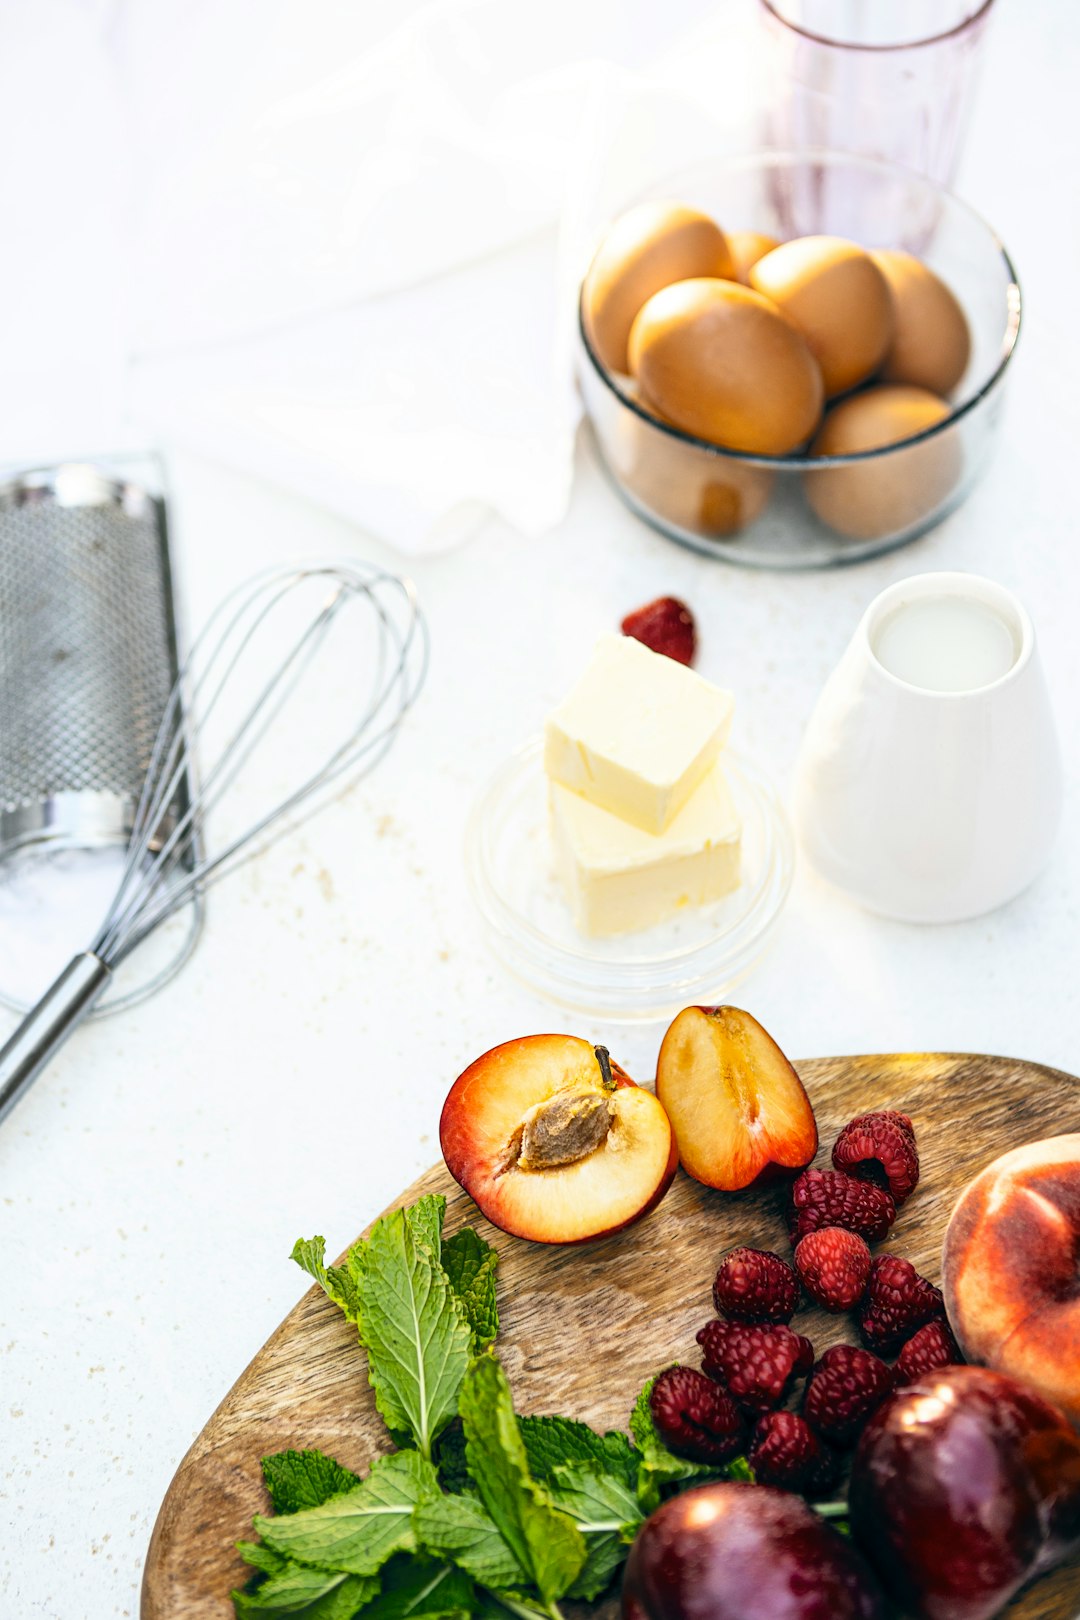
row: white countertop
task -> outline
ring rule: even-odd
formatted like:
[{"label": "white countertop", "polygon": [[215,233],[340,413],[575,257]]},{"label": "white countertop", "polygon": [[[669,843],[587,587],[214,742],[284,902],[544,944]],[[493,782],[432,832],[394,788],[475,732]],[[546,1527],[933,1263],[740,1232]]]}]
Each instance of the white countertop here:
[{"label": "white countertop", "polygon": [[[918,544],[868,564],[828,573],[776,576],[723,567],[675,548],[623,511],[582,443],[572,508],[558,531],[530,543],[492,523],[460,551],[412,567],[433,631],[433,661],[427,690],[390,757],[344,801],[212,895],[205,938],[189,968],[149,1005],[81,1030],[0,1131],[0,1413],[0,1610],[10,1619],[135,1616],[142,1563],[157,1507],[181,1456],[219,1399],[305,1286],[287,1257],[295,1236],[320,1231],[336,1251],[437,1155],[438,1108],[452,1079],[477,1053],[505,1038],[568,1021],[507,977],[485,952],[464,884],[461,831],[478,783],[531,731],[575,675],[595,635],[658,593],[684,596],[700,620],[702,673],[736,689],[738,744],[787,785],[806,716],[867,601],[889,582],[926,568],[984,571],[1018,591],[1036,623],[1066,753],[1067,813],[1054,862],[1029,892],[1001,912],[961,926],[918,929],[864,915],[801,867],[773,954],[739,995],[793,1056],[878,1050],[984,1050],[1080,1070],[1080,742],[1073,709],[1080,684],[1076,272],[1080,254],[1070,163],[1080,31],[1054,0],[1034,8],[1001,6],[961,189],[998,227],[1019,265],[1027,307],[1000,452],[966,507]],[[283,557],[353,551],[397,561],[343,523],[296,499],[201,461],[172,459],[177,546],[193,619],[252,568]],[[633,1075],[650,1075],[661,1030],[584,1025],[577,1032],[605,1041]]]}]

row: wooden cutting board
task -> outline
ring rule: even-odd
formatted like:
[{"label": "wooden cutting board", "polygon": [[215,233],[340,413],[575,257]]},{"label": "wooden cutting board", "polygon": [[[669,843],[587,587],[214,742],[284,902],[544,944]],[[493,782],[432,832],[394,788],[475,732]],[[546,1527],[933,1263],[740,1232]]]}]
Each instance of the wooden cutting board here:
[{"label": "wooden cutting board", "polygon": [[[499,1251],[500,1354],[522,1413],[561,1412],[602,1428],[623,1427],[644,1380],[672,1358],[697,1363],[695,1332],[711,1314],[711,1281],[721,1254],[736,1244],[785,1250],[786,1237],[776,1190],[730,1196],[708,1191],[681,1173],[655,1213],[625,1233],[583,1248],[551,1248],[510,1239],[490,1226],[439,1164],[403,1193],[393,1208],[429,1191],[447,1194],[447,1233],[470,1221]],[[358,1472],[388,1443],[373,1401],[355,1331],[316,1286],[311,1288],[266,1343],[215,1412],[181,1463],[161,1507],[148,1552],[141,1600],[141,1620],[232,1620],[229,1592],[249,1575],[233,1543],[249,1536],[252,1513],[269,1510],[260,1474],[260,1457],[287,1448],[319,1447]],[[996,1155],[1021,1143],[1080,1129],[1080,1078],[1042,1066],[988,1055],[907,1054],[810,1060],[797,1065],[817,1112],[825,1164],[835,1134],[851,1116],[875,1107],[896,1107],[915,1122],[923,1168],[921,1183],[897,1220],[887,1246],[939,1283],[941,1241],[954,1200],[972,1176]],[[1009,1620],[1074,1620],[1080,1605],[1079,1560],[1043,1579],[1008,1609]],[[851,1322],[816,1310],[801,1311],[793,1323],[819,1350],[853,1337]],[[596,1620],[609,1620],[618,1610],[610,1599],[590,1610]]]}]

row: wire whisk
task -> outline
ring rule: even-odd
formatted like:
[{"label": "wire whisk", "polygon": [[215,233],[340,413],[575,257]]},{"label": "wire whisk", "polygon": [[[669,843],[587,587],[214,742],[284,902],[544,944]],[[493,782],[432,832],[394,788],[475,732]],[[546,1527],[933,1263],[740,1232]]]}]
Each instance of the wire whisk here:
[{"label": "wire whisk", "polygon": [[[410,582],[373,566],[351,561],[275,567],[242,584],[219,604],[192,646],[166,704],[136,810],[121,879],[106,916],[89,948],[76,956],[0,1051],[0,1119],[9,1110],[101,994],[115,969],[176,912],[328,802],[334,790],[366,776],[386,753],[425,682],[429,651],[427,628]],[[333,628],[344,629],[347,613],[362,619],[367,609],[369,636],[358,623],[352,645],[367,662],[367,684],[328,751],[245,829],[224,836],[220,848],[211,850],[206,823],[220,813],[227,822],[228,795],[290,701],[300,704],[303,678],[322,653]],[[317,732],[327,716],[306,709],[305,730]],[[272,665],[265,660],[266,643],[276,650]]]}]

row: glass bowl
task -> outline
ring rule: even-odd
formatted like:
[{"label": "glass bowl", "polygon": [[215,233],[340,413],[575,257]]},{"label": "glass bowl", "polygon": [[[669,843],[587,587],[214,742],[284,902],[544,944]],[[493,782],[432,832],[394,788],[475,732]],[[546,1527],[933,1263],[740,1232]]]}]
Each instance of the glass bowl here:
[{"label": "glass bowl", "polygon": [[605,467],[626,504],[662,533],[705,555],[760,568],[789,569],[852,562],[891,549],[925,532],[963,500],[987,462],[999,429],[1005,377],[1020,328],[1020,291],[1009,255],[990,227],[962,201],[930,180],[883,161],[814,151],[795,154],[768,152],[692,168],[673,175],[630,201],[668,198],[699,208],[729,230],[753,230],[784,240],[813,233],[847,237],[867,247],[901,248],[921,258],[949,284],[968,316],[972,356],[945,419],[916,438],[860,454],[828,457],[747,455],[714,446],[655,418],[637,401],[633,379],[605,371],[591,347],[579,312],[579,378],[584,404]]},{"label": "glass bowl", "polygon": [[605,938],[587,937],[578,931],[555,874],[549,829],[542,739],[537,737],[509,758],[483,790],[472,812],[466,835],[466,875],[493,954],[515,977],[561,1006],[612,1022],[653,1021],[693,1003],[713,1004],[726,998],[763,958],[791,886],[794,859],[791,829],[776,792],[758,769],[729,746],[723,756],[726,778],[742,822],[742,869],[738,889],[713,905],[685,910],[672,920],[640,932]]}]

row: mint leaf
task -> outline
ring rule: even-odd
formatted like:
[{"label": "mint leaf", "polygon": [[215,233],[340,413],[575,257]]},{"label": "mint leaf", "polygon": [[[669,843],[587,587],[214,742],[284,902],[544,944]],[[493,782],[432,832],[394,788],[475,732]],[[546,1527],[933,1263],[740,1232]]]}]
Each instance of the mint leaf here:
[{"label": "mint leaf", "polygon": [[263,1477],[276,1514],[291,1514],[303,1509],[320,1505],[332,1496],[351,1489],[359,1483],[359,1477],[319,1450],[314,1449],[302,1451],[286,1451],[264,1457],[261,1464]]},{"label": "mint leaf", "polygon": [[290,1257],[322,1287],[326,1288],[325,1245],[325,1237],[317,1235],[309,1239],[296,1239]]},{"label": "mint leaf", "polygon": [[496,1271],[498,1258],[496,1250],[484,1241],[472,1227],[463,1227],[442,1245],[442,1263],[455,1293],[463,1305],[473,1331],[473,1348],[478,1352],[493,1342],[497,1334],[499,1322],[496,1295]]},{"label": "mint leaf", "polygon": [[628,1545],[617,1536],[610,1534],[586,1536],[586,1560],[566,1594],[568,1598],[592,1602],[601,1596],[609,1586],[628,1556]]},{"label": "mint leaf", "polygon": [[264,1574],[275,1574],[287,1564],[288,1560],[262,1543],[238,1542],[235,1548],[245,1562]]},{"label": "mint leaf", "polygon": [[324,1289],[328,1296],[341,1309],[348,1319],[358,1324],[360,1319],[360,1303],[354,1275],[348,1267],[325,1267],[325,1240],[321,1235],[308,1239],[297,1239],[291,1252],[291,1258]]},{"label": "mint leaf", "polygon": [[622,1535],[628,1543],[644,1517],[634,1489],[616,1475],[602,1473],[586,1465],[570,1464],[555,1468],[549,1487],[553,1498],[561,1508],[573,1518],[583,1533],[610,1532]]},{"label": "mint leaf", "polygon": [[647,1382],[636,1401],[630,1420],[630,1430],[640,1454],[637,1492],[639,1501],[645,1511],[649,1512],[659,1504],[661,1491],[665,1486],[715,1478],[724,1471],[710,1466],[677,1457],[664,1445],[655,1427],[648,1400],[656,1377]]},{"label": "mint leaf", "polygon": [[726,1465],[725,1473],[729,1480],[755,1483],[754,1473],[745,1456],[739,1456]]},{"label": "mint leaf", "polygon": [[564,1464],[580,1463],[591,1465],[600,1471],[615,1473],[633,1487],[636,1481],[639,1456],[625,1435],[615,1430],[600,1434],[584,1423],[558,1416],[522,1416],[517,1419],[533,1477],[543,1481],[548,1479],[553,1469]]},{"label": "mint leaf", "polygon": [[569,1597],[593,1600],[603,1592],[626,1557],[629,1545],[644,1517],[634,1486],[620,1474],[599,1471],[587,1464],[574,1463],[558,1466],[554,1469],[549,1487],[556,1503],[574,1519],[585,1539],[587,1552],[586,1561],[567,1593]]},{"label": "mint leaf", "polygon": [[441,1497],[418,1507],[414,1516],[415,1533],[421,1546],[429,1552],[450,1560],[483,1585],[502,1589],[520,1588],[524,1582],[523,1572],[492,1518],[479,1500],[472,1495]]},{"label": "mint leaf", "polygon": [[377,1221],[367,1241],[354,1247],[358,1269],[361,1304],[361,1335],[368,1354],[369,1376],[381,1416],[392,1431],[409,1431],[424,1457],[430,1459],[434,1441],[456,1414],[459,1392],[469,1362],[472,1334],[467,1317],[425,1236],[429,1216],[407,1218],[400,1210]]},{"label": "mint leaf", "polygon": [[441,1259],[443,1221],[445,1216],[446,1197],[439,1194],[428,1194],[422,1196],[402,1212],[414,1238],[426,1243],[437,1261]]},{"label": "mint leaf", "polygon": [[547,1489],[533,1479],[513,1408],[510,1388],[503,1369],[490,1350],[474,1361],[461,1388],[460,1411],[465,1432],[467,1463],[484,1504],[527,1580],[537,1587],[544,1603],[549,1606],[569,1588],[585,1561],[585,1545],[580,1531],[567,1514],[556,1508]]},{"label": "mint leaf", "polygon": [[363,1612],[363,1620],[465,1620],[472,1614],[474,1605],[474,1588],[468,1576],[452,1564],[415,1555],[397,1555],[383,1571],[381,1594]]},{"label": "mint leaf", "polygon": [[467,1492],[475,1495],[475,1486],[469,1473],[466,1460],[464,1432],[460,1420],[455,1420],[441,1435],[437,1443],[434,1459],[437,1467],[440,1484],[444,1490],[452,1494]]},{"label": "mint leaf", "polygon": [[358,1610],[378,1593],[378,1580],[314,1569],[288,1562],[280,1571],[272,1575],[251,1593],[234,1591],[232,1599],[238,1620],[276,1620],[282,1616],[292,1616],[299,1620],[351,1620]]},{"label": "mint leaf", "polygon": [[439,1493],[434,1467],[416,1452],[404,1451],[376,1461],[366,1479],[346,1493],[334,1496],[319,1506],[272,1518],[255,1517],[255,1528],[271,1548],[303,1563],[362,1576],[374,1575],[395,1552],[413,1549],[416,1545],[412,1522],[413,1510],[420,1503]]}]

